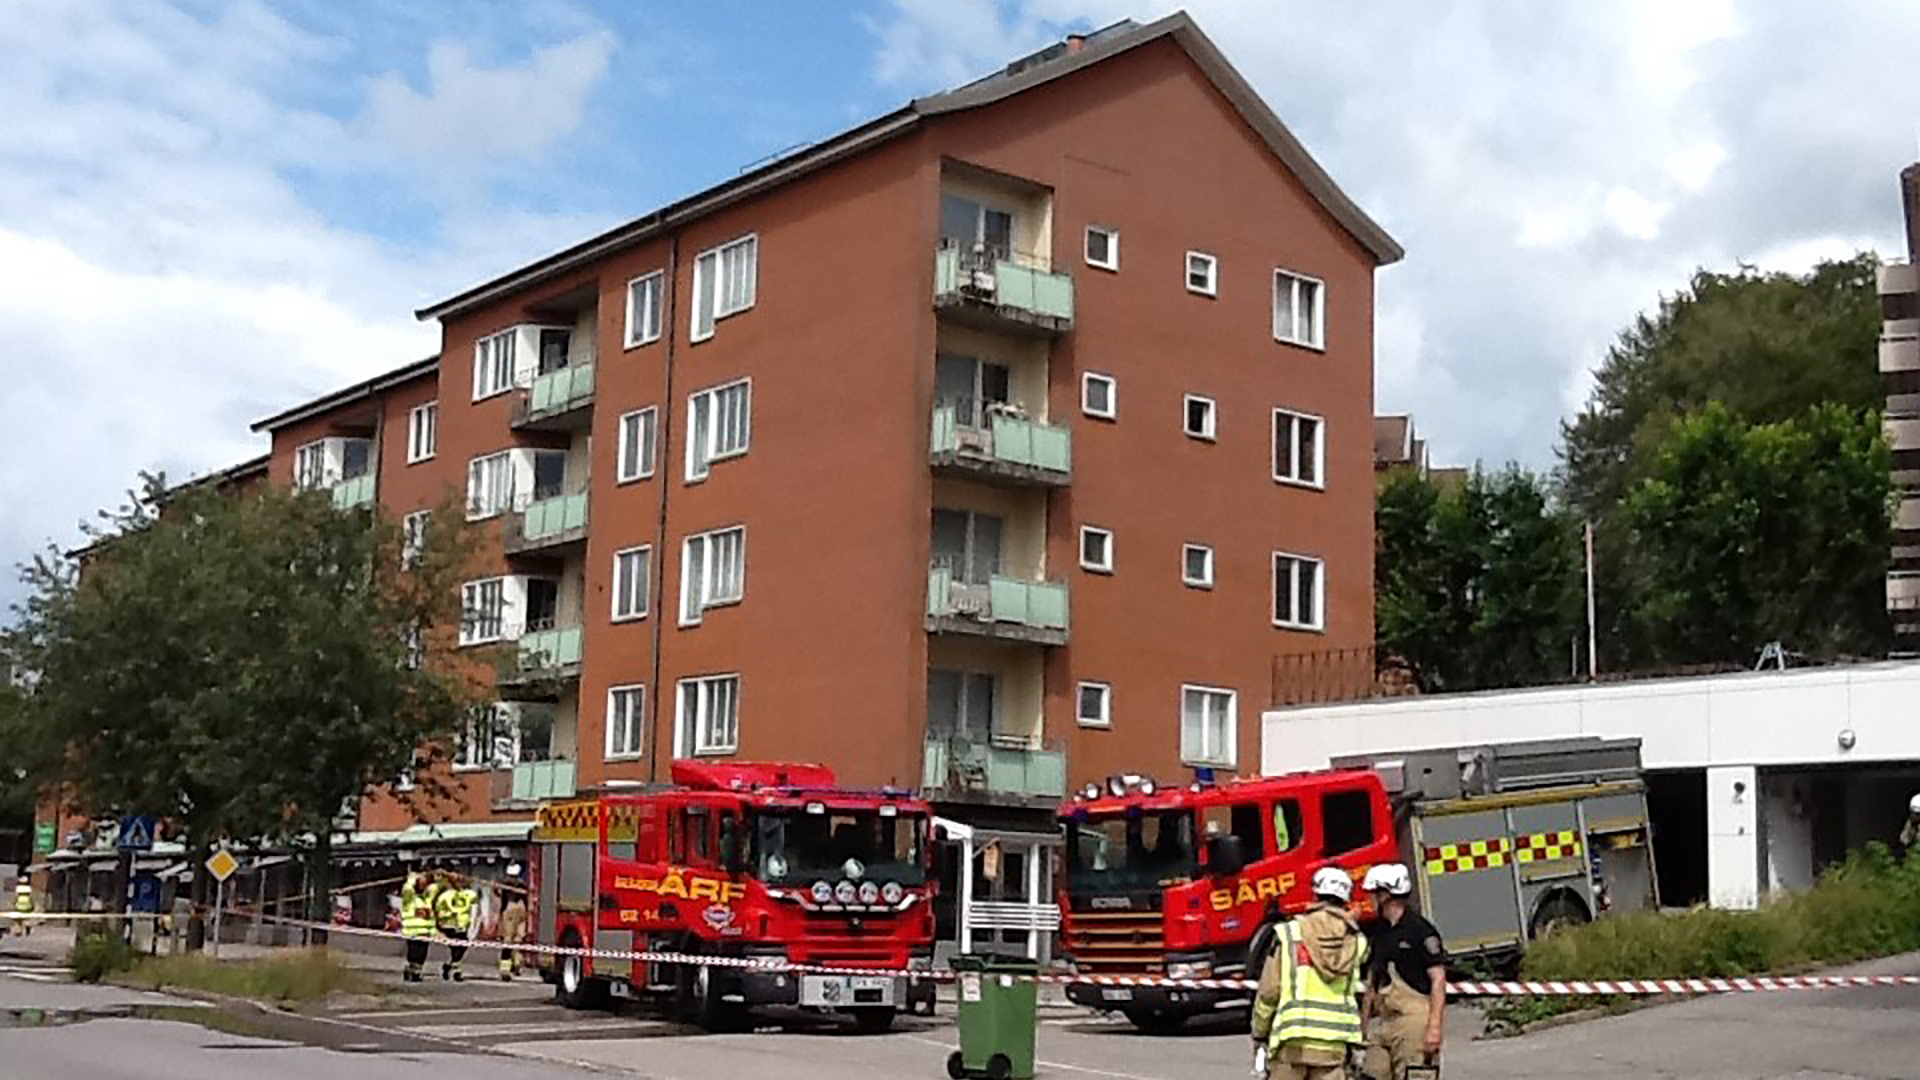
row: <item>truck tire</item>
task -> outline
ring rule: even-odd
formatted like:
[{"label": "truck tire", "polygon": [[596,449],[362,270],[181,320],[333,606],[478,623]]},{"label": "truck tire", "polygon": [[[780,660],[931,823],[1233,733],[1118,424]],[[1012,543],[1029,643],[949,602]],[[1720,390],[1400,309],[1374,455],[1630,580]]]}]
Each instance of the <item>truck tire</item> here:
[{"label": "truck tire", "polygon": [[[578,1010],[596,1008],[602,1005],[606,999],[607,989],[604,980],[588,977],[585,973],[585,957],[568,953],[560,957],[554,982],[557,1000],[565,1008]],[[562,947],[581,948],[581,938],[575,933],[569,932],[561,941]]]},{"label": "truck tire", "polygon": [[1154,1010],[1136,1009],[1124,1011],[1125,1018],[1137,1029],[1143,1033],[1151,1035],[1166,1035],[1176,1033],[1185,1026],[1189,1018],[1188,1013]]},{"label": "truck tire", "polygon": [[1263,925],[1255,934],[1249,943],[1246,967],[1242,977],[1256,982],[1260,979],[1267,960],[1270,956],[1278,939],[1278,924],[1270,922]]},{"label": "truck tire", "polygon": [[1549,936],[1561,930],[1586,923],[1591,921],[1591,915],[1583,902],[1575,895],[1565,892],[1550,894],[1537,908],[1529,925],[1529,939],[1536,940]]},{"label": "truck tire", "polygon": [[863,1034],[880,1034],[890,1031],[894,1023],[897,1010],[891,1006],[882,1008],[871,1008],[856,1010],[853,1014],[857,1030]]},{"label": "truck tire", "polygon": [[685,1020],[710,1033],[724,1033],[741,1031],[746,1027],[747,1010],[742,1006],[724,1001],[715,980],[713,966],[701,964],[682,967],[682,1012]]}]

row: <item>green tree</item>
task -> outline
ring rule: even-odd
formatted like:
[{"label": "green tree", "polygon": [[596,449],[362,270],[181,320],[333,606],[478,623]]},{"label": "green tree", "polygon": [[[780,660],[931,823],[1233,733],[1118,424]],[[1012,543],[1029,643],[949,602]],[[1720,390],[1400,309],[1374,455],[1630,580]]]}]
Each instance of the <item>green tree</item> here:
[{"label": "green tree", "polygon": [[1491,475],[1477,470],[1461,484],[1443,487],[1407,471],[1390,478],[1379,493],[1376,521],[1376,631],[1383,662],[1403,665],[1422,691],[1467,690],[1547,681],[1567,671],[1570,643],[1579,625],[1581,594],[1579,537],[1571,519],[1553,500],[1546,480],[1513,467]]},{"label": "green tree", "polygon": [[293,493],[274,488],[240,497],[204,488],[168,489],[151,477],[131,506],[112,515],[83,572],[57,557],[43,557],[25,571],[31,590],[15,640],[40,679],[28,706],[34,762],[77,809],[99,818],[134,811],[166,816],[199,854],[220,838],[276,840],[309,848],[314,909],[325,904],[326,864],[337,817],[355,798],[452,745],[487,673],[452,652],[459,619],[459,587],[473,544],[451,504],[435,513],[419,551],[403,553],[402,529],[378,513],[336,510],[324,493]]},{"label": "green tree", "polygon": [[1626,566],[1636,597],[1631,613],[1655,654],[1676,662],[1749,662],[1768,641],[1781,640],[1797,651],[1878,656],[1890,639],[1883,586],[1891,545],[1889,457],[1876,412],[1830,404],[1818,406],[1799,419],[1757,424],[1740,421],[1728,407],[1715,403],[1675,423],[1648,476],[1627,494],[1621,517],[1630,541]]}]

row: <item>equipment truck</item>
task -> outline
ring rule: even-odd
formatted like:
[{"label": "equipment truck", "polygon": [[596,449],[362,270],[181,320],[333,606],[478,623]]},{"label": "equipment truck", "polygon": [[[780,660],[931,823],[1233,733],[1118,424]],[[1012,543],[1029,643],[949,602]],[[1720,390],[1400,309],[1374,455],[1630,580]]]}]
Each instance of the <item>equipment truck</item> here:
[{"label": "equipment truck", "polygon": [[831,771],[818,765],[673,762],[670,785],[548,804],[538,809],[530,846],[530,911],[535,943],[593,950],[655,952],[855,969],[863,974],[826,974],[691,962],[657,963],[599,956],[539,954],[536,960],[564,1006],[594,1007],[609,996],[665,998],[689,1021],[712,1030],[737,1029],[755,1006],[788,1006],[850,1014],[863,1030],[885,1030],[902,1008],[932,1013],[935,989],[930,977],[933,927],[928,805],[901,790],[858,791],[839,788]]},{"label": "equipment truck", "polygon": [[[1534,937],[1607,913],[1658,906],[1637,739],[1588,738],[1368,755],[1336,760],[1328,770],[1173,788],[1133,775],[1090,786],[1061,808],[1066,863],[1061,896],[1063,950],[1079,974],[1164,976],[1170,979],[1255,978],[1274,940],[1274,924],[1310,906],[1309,879],[1322,866],[1338,866],[1359,882],[1373,864],[1403,861],[1413,874],[1418,905],[1441,929],[1454,956],[1481,955],[1495,961],[1516,957]],[[1068,985],[1070,1001],[1123,1015],[1144,1031],[1171,1031],[1201,1013],[1246,1005],[1245,991],[1179,987],[1131,987],[1078,983]],[[1370,900],[1356,888],[1355,909],[1363,920],[1373,917]]]}]

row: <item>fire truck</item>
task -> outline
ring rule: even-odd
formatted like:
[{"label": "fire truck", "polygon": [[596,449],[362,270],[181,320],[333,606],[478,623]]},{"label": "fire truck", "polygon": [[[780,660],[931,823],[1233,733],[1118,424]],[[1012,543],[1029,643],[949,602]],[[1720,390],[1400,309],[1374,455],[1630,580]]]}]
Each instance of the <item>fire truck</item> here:
[{"label": "fire truck", "polygon": [[[1449,951],[1500,960],[1516,957],[1529,941],[1561,925],[1658,905],[1637,740],[1580,739],[1339,758],[1325,771],[1168,788],[1136,775],[1090,786],[1062,808],[1065,845],[1062,941],[1079,974],[1162,975],[1171,979],[1256,977],[1274,938],[1273,925],[1311,905],[1310,878],[1322,866],[1338,866],[1358,881],[1375,863],[1404,862],[1414,874],[1416,902],[1447,936]],[[1076,1004],[1122,1013],[1144,1031],[1170,1031],[1202,1012],[1245,1005],[1247,994],[1230,990],[1120,987],[1081,983],[1067,989]],[[1354,908],[1363,921],[1373,918],[1370,899],[1356,888]]]},{"label": "fire truck", "polygon": [[933,933],[928,806],[906,791],[846,791],[822,765],[674,762],[669,785],[545,805],[538,810],[530,846],[530,901],[535,942],[566,947],[785,962],[898,974],[833,975],[693,962],[653,963],[595,956],[542,954],[537,961],[564,1006],[593,1008],[609,997],[665,999],[686,1019],[712,1031],[739,1028],[753,1007],[785,1006],[847,1013],[865,1030],[885,1030],[901,1008],[931,1013],[935,987],[929,978]]}]

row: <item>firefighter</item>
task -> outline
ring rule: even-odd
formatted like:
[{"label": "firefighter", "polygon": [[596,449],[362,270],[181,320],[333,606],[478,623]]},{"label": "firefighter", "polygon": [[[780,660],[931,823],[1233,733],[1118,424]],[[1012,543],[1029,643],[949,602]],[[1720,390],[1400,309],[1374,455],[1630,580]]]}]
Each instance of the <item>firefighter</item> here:
[{"label": "firefighter", "polygon": [[501,981],[511,981],[520,968],[520,954],[514,947],[526,941],[529,923],[529,912],[524,899],[516,893],[508,894],[503,888],[502,895],[506,897],[499,920],[499,935],[501,946],[499,957],[499,973]]},{"label": "firefighter", "polygon": [[1268,1076],[1276,1080],[1340,1080],[1350,1054],[1365,1042],[1359,998],[1368,947],[1349,908],[1354,882],[1345,870],[1324,866],[1312,876],[1311,888],[1317,902],[1308,912],[1278,926],[1276,943],[1261,973],[1253,1014],[1256,1062],[1264,1058]]},{"label": "firefighter", "polygon": [[403,975],[405,981],[418,982],[423,980],[423,966],[428,956],[429,940],[435,929],[434,905],[437,885],[429,876],[410,870],[402,884],[400,896],[400,929],[406,940],[406,964]]},{"label": "firefighter", "polygon": [[[29,882],[23,878],[15,885],[14,910],[21,915],[32,915],[34,911],[34,901],[32,888]],[[15,929],[22,937],[30,933],[32,921],[28,919],[13,920]]]},{"label": "firefighter", "polygon": [[1384,922],[1375,939],[1369,974],[1368,1014],[1376,1020],[1365,1063],[1365,1073],[1376,1080],[1404,1080],[1411,1066],[1437,1067],[1443,1040],[1447,956],[1441,936],[1432,923],[1411,908],[1412,879],[1406,865],[1384,864],[1370,868],[1363,882]]},{"label": "firefighter", "polygon": [[1920,841],[1920,794],[1915,794],[1909,801],[1909,815],[1899,834],[1899,842],[1902,848],[1912,851]]},{"label": "firefighter", "polygon": [[443,964],[441,973],[443,980],[463,981],[462,963],[468,947],[463,943],[469,935],[477,894],[465,880],[449,877],[436,896],[434,903],[435,921],[441,936],[451,939],[449,960]]}]

